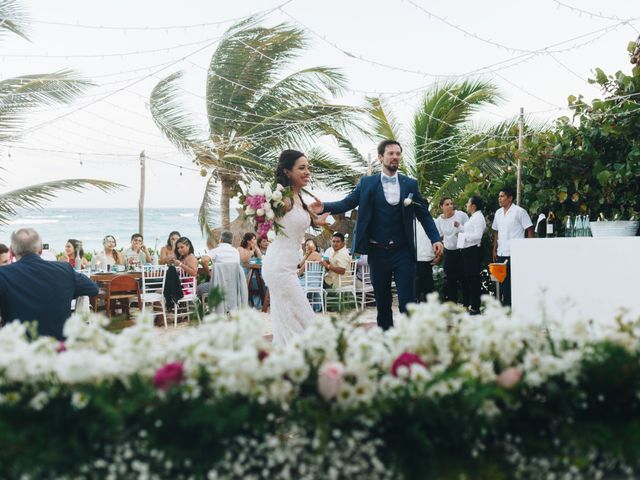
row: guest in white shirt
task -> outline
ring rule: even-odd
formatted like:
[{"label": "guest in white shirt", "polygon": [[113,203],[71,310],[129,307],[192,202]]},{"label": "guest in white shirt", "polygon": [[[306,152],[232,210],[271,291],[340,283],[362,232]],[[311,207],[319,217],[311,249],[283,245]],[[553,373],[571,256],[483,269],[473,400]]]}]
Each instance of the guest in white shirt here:
[{"label": "guest in white shirt", "polygon": [[444,246],[444,262],[443,266],[445,274],[445,301],[459,302],[459,292],[462,291],[462,304],[468,305],[467,288],[464,273],[464,269],[461,252],[458,248],[457,243],[457,236],[458,230],[453,223],[464,225],[469,219],[466,213],[454,209],[453,200],[449,197],[443,197],[440,201],[440,206],[443,212],[435,221],[437,227],[443,240]]},{"label": "guest in white shirt", "polygon": [[496,212],[492,225],[493,233],[493,261],[502,263],[508,260],[507,265],[507,275],[501,286],[501,301],[503,305],[511,305],[510,270],[511,266],[510,251],[511,241],[515,239],[533,237],[533,226],[530,218],[525,209],[513,204],[514,191],[510,188],[503,188],[499,193],[498,200],[500,207]]},{"label": "guest in white shirt", "polygon": [[466,210],[471,216],[469,220],[465,225],[461,225],[455,222],[455,226],[459,229],[458,238],[458,244],[462,249],[462,255],[464,267],[464,272],[468,291],[469,305],[469,311],[471,315],[480,314],[481,276],[480,278],[482,253],[481,248],[481,243],[484,232],[486,228],[486,221],[482,212],[483,202],[481,198],[477,196],[472,196],[466,204]]},{"label": "guest in white shirt", "polygon": [[416,236],[417,263],[416,274],[416,297],[418,303],[425,302],[427,295],[434,291],[434,284],[432,266],[438,264],[442,257],[442,253],[436,256],[433,251],[432,244],[420,222],[414,219],[414,225]]},{"label": "guest in white shirt", "polygon": [[[209,262],[211,261],[215,263],[235,263],[240,264],[240,254],[238,250],[232,246],[233,237],[233,233],[229,231],[221,231],[220,242],[218,246],[210,250],[201,258],[203,270],[208,279],[210,276],[210,271]],[[201,296],[208,293],[210,289],[211,281],[198,285],[198,295]]]}]

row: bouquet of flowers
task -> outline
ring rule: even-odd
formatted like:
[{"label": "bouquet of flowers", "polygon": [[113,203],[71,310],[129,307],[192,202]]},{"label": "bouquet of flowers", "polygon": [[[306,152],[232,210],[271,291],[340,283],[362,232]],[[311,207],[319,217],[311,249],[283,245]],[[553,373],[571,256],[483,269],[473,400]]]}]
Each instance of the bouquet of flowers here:
[{"label": "bouquet of flowers", "polygon": [[276,220],[286,214],[284,198],[292,198],[292,191],[290,187],[284,187],[280,184],[277,184],[274,189],[268,182],[262,185],[257,181],[252,181],[246,191],[243,190],[243,185],[240,185],[241,190],[238,200],[243,209],[243,214],[244,218],[249,219],[254,226],[257,236],[261,238],[265,237],[272,241],[277,233],[281,231],[282,227]]}]

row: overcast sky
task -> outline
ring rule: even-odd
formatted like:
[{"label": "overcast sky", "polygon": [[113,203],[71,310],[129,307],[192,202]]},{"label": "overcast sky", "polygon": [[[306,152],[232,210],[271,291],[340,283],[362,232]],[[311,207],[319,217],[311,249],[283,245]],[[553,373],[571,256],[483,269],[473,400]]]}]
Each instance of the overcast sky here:
[{"label": "overcast sky", "polygon": [[[139,180],[138,155],[143,149],[148,157],[146,203],[147,207],[198,207],[205,183],[191,162],[162,137],[152,122],[147,105],[151,90],[162,77],[179,70],[185,71],[184,94],[186,105],[204,122],[205,71],[218,40],[235,19],[282,5],[284,0],[234,1],[112,0],[108,2],[59,0],[23,0],[32,18],[28,30],[31,42],[5,35],[0,46],[0,78],[72,68],[98,85],[70,107],[46,108],[30,117],[26,135],[12,144],[0,144],[3,190],[55,179],[75,177],[107,179],[127,184],[130,188],[114,195],[100,193],[64,194],[49,205],[59,207],[137,207]],[[506,98],[502,105],[484,110],[477,122],[496,122],[517,114],[520,106],[540,120],[550,120],[566,113],[566,96],[583,93],[589,100],[600,93],[585,81],[596,66],[610,73],[631,70],[626,47],[640,32],[640,2],[636,0],[585,0],[487,1],[367,0],[310,2],[294,0],[266,15],[263,24],[285,21],[296,23],[308,33],[311,43],[309,50],[291,67],[297,69],[314,65],[340,66],[349,79],[350,92],[340,101],[360,105],[365,95],[383,94],[402,124],[407,122],[426,88],[447,77],[469,74],[496,82]],[[363,150],[373,152],[374,145],[364,145]]]}]

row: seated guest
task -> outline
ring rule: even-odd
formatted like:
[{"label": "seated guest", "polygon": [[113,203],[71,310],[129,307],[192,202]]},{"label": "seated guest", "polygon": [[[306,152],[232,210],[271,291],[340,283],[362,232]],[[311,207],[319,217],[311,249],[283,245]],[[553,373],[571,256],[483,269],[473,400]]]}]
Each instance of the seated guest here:
[{"label": "seated guest", "polygon": [[115,249],[117,243],[115,237],[111,235],[104,236],[103,242],[104,250],[96,254],[92,259],[92,268],[100,270],[109,270],[115,265],[124,265],[124,256],[118,253]]},{"label": "seated guest", "polygon": [[196,277],[198,273],[198,260],[194,253],[194,248],[192,242],[186,237],[180,237],[175,243],[175,251],[176,257],[172,264],[175,266],[180,268],[188,274],[188,275]]},{"label": "seated guest", "polygon": [[473,315],[480,313],[481,279],[481,263],[482,257],[481,242],[486,226],[486,220],[481,210],[483,206],[483,202],[481,198],[477,196],[472,196],[466,204],[467,211],[471,217],[464,225],[454,224],[459,230],[459,236],[463,236],[463,242],[462,255],[467,286],[468,290],[469,306],[469,313]]},{"label": "seated guest", "polygon": [[[246,275],[248,279],[250,275],[250,270],[249,265],[252,258],[255,257],[261,260],[262,258],[262,253],[258,247],[256,235],[251,232],[246,232],[243,237],[240,245],[237,249],[240,255],[240,260]],[[262,308],[262,300],[259,295],[252,295],[251,300],[255,308]],[[249,285],[249,290],[258,291],[258,279],[254,276],[251,280],[251,285]]]},{"label": "seated guest", "polygon": [[332,238],[332,254],[327,261],[323,258],[322,263],[327,271],[325,278],[325,288],[337,288],[339,284],[339,277],[345,274],[347,269],[350,266],[351,258],[345,246],[345,235],[339,232],[335,232]]},{"label": "seated guest", "polygon": [[[238,250],[232,246],[233,237],[233,233],[229,231],[222,231],[220,238],[220,242],[218,246],[209,250],[201,259],[204,272],[209,279],[210,275],[210,271],[209,262],[220,263],[233,263],[240,264],[240,255]],[[198,287],[198,295],[201,296],[208,293],[210,289],[211,281],[200,284]]]},{"label": "seated guest", "polygon": [[22,228],[13,233],[11,237],[11,248],[18,262],[0,269],[0,314],[5,324],[16,319],[23,322],[38,320],[38,335],[48,335],[63,340],[63,324],[71,314],[71,300],[80,296],[94,296],[98,294],[98,286],[84,275],[75,271],[68,263],[46,261],[40,258],[42,243],[39,234],[31,228]]},{"label": "seated guest", "polygon": [[307,261],[318,262],[322,260],[322,257],[318,251],[317,244],[314,239],[310,239],[305,242],[305,252],[303,257],[298,265],[298,274],[301,279],[301,284],[304,285],[304,280],[305,262]]},{"label": "seated guest", "polygon": [[263,256],[266,254],[270,243],[268,239],[265,237],[263,237],[259,239],[258,245],[260,250]]},{"label": "seated guest", "polygon": [[248,268],[250,261],[253,257],[260,259],[262,258],[262,253],[258,247],[257,242],[257,238],[255,234],[251,232],[248,232],[244,234],[239,247],[237,249],[239,253],[241,263],[245,269],[245,273],[248,274],[249,272]]},{"label": "seated guest", "polygon": [[81,264],[77,269],[82,269],[86,268],[88,262],[84,257],[84,252],[82,247],[82,243],[76,239],[68,239],[67,243],[66,243],[63,255],[59,260],[69,263],[76,270],[76,260],[79,255],[81,260]]},{"label": "seated guest", "polygon": [[143,242],[143,236],[139,233],[134,233],[131,237],[131,247],[124,252],[125,264],[128,265],[138,266],[152,263],[152,258]]},{"label": "seated guest", "polygon": [[0,266],[6,265],[10,264],[10,257],[9,248],[4,244],[0,244]]},{"label": "seated guest", "polygon": [[167,244],[161,248],[159,262],[161,264],[172,264],[175,259],[176,255],[175,250],[175,244],[180,237],[181,239],[181,234],[177,231],[172,231],[169,235],[167,240]]}]

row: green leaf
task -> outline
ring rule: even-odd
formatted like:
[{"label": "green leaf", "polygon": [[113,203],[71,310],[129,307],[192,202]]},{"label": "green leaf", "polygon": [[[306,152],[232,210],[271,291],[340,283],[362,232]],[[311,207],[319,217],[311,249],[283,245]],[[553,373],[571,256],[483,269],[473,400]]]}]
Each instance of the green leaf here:
[{"label": "green leaf", "polygon": [[602,186],[606,185],[611,175],[610,171],[604,170],[597,175],[597,178],[599,182]]},{"label": "green leaf", "polygon": [[628,41],[627,50],[628,52],[633,54],[635,52],[636,46],[637,46],[636,41],[630,41],[629,43]]},{"label": "green leaf", "polygon": [[602,85],[608,82],[608,78],[607,76],[602,69],[598,68],[596,68],[596,81],[600,84]]}]

